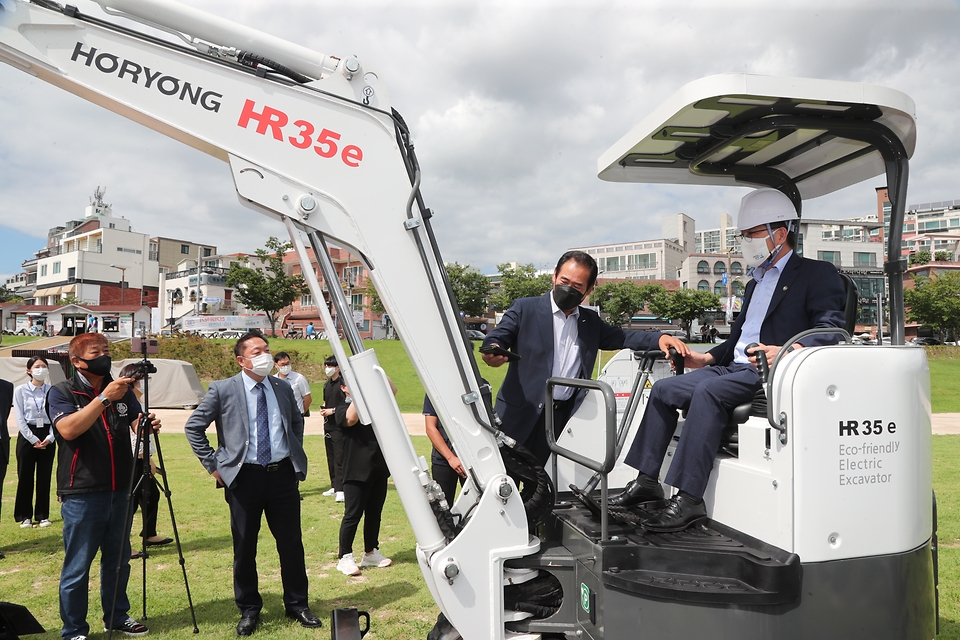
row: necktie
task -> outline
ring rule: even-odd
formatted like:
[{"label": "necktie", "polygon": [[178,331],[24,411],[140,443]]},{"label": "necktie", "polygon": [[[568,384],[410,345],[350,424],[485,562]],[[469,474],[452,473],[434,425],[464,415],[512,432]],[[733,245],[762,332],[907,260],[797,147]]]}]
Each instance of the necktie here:
[{"label": "necktie", "polygon": [[267,404],[263,382],[258,382],[255,386],[257,394],[257,412],[256,416],[257,432],[257,461],[260,465],[265,466],[271,462],[271,447]]}]

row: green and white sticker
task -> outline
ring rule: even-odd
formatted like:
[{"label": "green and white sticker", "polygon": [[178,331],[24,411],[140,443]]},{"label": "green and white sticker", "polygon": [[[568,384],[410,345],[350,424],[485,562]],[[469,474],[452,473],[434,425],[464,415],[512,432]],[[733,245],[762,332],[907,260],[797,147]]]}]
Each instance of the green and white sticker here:
[{"label": "green and white sticker", "polygon": [[580,588],[580,603],[582,608],[585,612],[590,613],[590,589],[585,583],[581,583]]}]

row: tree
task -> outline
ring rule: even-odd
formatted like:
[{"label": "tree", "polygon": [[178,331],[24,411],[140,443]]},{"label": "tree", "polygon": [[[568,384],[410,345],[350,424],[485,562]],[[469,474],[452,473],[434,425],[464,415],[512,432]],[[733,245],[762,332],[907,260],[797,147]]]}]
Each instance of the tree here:
[{"label": "tree", "polygon": [[951,252],[947,251],[935,251],[935,261],[939,261],[948,262],[952,260],[952,256]]},{"label": "tree", "polygon": [[287,275],[284,267],[283,256],[293,245],[288,242],[282,242],[274,237],[270,237],[265,244],[266,249],[259,249],[255,252],[258,259],[265,264],[264,268],[252,268],[245,259],[233,264],[227,274],[226,281],[227,286],[235,288],[235,296],[248,308],[265,312],[270,323],[272,335],[276,335],[275,326],[278,312],[292,304],[294,300],[309,291],[301,274]]},{"label": "tree", "polygon": [[370,300],[366,305],[374,314],[381,315],[387,312],[378,293],[371,282],[368,281],[367,286],[359,292],[364,296]]},{"label": "tree", "polygon": [[630,325],[635,314],[642,309],[657,295],[664,291],[662,285],[651,283],[640,285],[630,279],[621,281],[612,281],[596,287],[591,297],[591,303],[600,307],[601,311],[607,314],[607,322],[614,326]]},{"label": "tree", "polygon": [[660,293],[656,294],[648,305],[651,312],[663,318],[680,321],[680,327],[686,331],[686,338],[689,342],[692,322],[707,312],[719,309],[721,305],[720,297],[710,292],[693,289],[679,289],[673,292],[663,289]]},{"label": "tree", "polygon": [[931,260],[931,254],[929,250],[920,250],[909,255],[908,262],[909,266],[923,265],[929,263]]},{"label": "tree", "polygon": [[536,275],[536,270],[533,264],[520,265],[514,269],[509,263],[496,265],[501,275],[501,283],[498,291],[488,298],[497,311],[504,311],[509,308],[513,301],[518,298],[539,296],[548,291],[552,288],[552,279],[550,274]]},{"label": "tree", "polygon": [[24,299],[20,296],[16,295],[12,290],[7,288],[6,285],[0,285],[0,303],[11,302],[19,302]]},{"label": "tree", "polygon": [[481,316],[487,311],[487,298],[490,288],[490,283],[488,278],[472,267],[455,262],[445,266],[455,298],[460,309],[465,315],[474,317]]},{"label": "tree", "polygon": [[910,320],[930,327],[937,331],[942,341],[947,333],[955,337],[960,333],[960,272],[942,272],[935,278],[920,276],[914,278],[915,288],[904,291],[904,300],[907,307],[907,316]]},{"label": "tree", "polygon": [[68,295],[58,301],[57,306],[65,306],[73,304],[80,304],[81,301],[74,295]]}]

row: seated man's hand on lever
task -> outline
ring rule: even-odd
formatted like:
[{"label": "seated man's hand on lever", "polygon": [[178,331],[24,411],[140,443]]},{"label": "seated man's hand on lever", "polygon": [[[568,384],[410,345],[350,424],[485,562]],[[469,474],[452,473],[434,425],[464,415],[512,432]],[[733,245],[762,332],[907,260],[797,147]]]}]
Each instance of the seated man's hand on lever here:
[{"label": "seated man's hand on lever", "polygon": [[[768,366],[772,366],[774,360],[779,352],[786,347],[781,346],[765,345],[761,343],[756,346],[751,348],[749,347],[745,350],[746,354],[751,358],[751,361],[755,363],[754,351],[760,350],[764,351]],[[799,342],[792,345],[794,351],[804,347]]]},{"label": "seated man's hand on lever", "polygon": [[688,351],[684,358],[684,367],[688,369],[696,369],[711,365],[715,363],[714,357],[707,353],[702,353],[694,351]]},{"label": "seated man's hand on lever", "polygon": [[658,347],[664,352],[665,356],[669,358],[670,355],[669,350],[671,348],[675,349],[677,353],[686,358],[690,354],[690,350],[686,343],[678,338],[664,334],[659,338]]}]

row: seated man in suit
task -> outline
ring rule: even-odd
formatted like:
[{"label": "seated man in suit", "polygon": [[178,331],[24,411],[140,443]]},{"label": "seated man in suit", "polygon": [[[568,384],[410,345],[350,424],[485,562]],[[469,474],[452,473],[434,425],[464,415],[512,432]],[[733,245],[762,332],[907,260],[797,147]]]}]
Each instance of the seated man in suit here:
[{"label": "seated man in suit", "polygon": [[[512,361],[497,397],[496,410],[503,423],[502,430],[535,455],[543,465],[549,456],[544,427],[544,402],[546,380],[553,376],[590,379],[599,349],[668,350],[671,346],[685,357],[690,351],[682,340],[660,333],[624,330],[606,324],[595,311],[581,307],[581,302],[589,299],[598,275],[598,267],[593,257],[583,251],[570,251],[560,257],[553,276],[554,289],[542,296],[516,299],[498,324],[485,338],[481,350],[494,344],[518,353],[522,359]],[[572,387],[556,387],[554,391],[555,433],[559,433],[585,396],[585,390],[577,394]],[[498,367],[509,361],[506,356],[485,353],[482,358],[489,366]]]},{"label": "seated man in suit", "polygon": [[[237,627],[237,636],[251,636],[257,628],[263,603],[259,590],[256,560],[258,536],[264,514],[275,540],[279,556],[286,616],[309,628],[321,627],[321,620],[308,609],[308,586],[301,526],[301,507],[297,482],[306,479],[307,461],[302,445],[304,422],[290,385],[278,378],[268,375],[274,364],[267,341],[258,330],[238,338],[234,351],[241,373],[226,380],[213,382],[200,404],[184,425],[184,432],[196,456],[224,490],[230,513],[234,555],[233,579],[236,604],[242,615]],[[206,434],[209,424],[216,422],[218,449],[213,449]]]},{"label": "seated man in suit", "polygon": [[[669,504],[641,525],[645,530],[655,532],[681,531],[707,515],[703,497],[723,430],[734,407],[750,401],[762,385],[748,345],[758,343],[770,364],[789,338],[812,327],[843,327],[844,285],[834,265],[804,258],[794,254],[797,212],[789,198],[775,189],[759,189],[743,197],[737,222],[742,235],[742,251],[751,280],[746,288],[742,310],[732,328],[730,338],[705,354],[690,352],[685,359],[685,365],[696,370],[679,376],[663,379],[654,384],[645,413],[625,462],[641,472],[622,492],[610,500],[612,506],[628,506],[663,498],[663,490],[657,479],[665,454],[677,426],[679,410],[689,410],[665,483],[680,490]],[[802,343],[785,346],[791,349],[837,343],[840,335],[823,334],[806,337]]]}]

